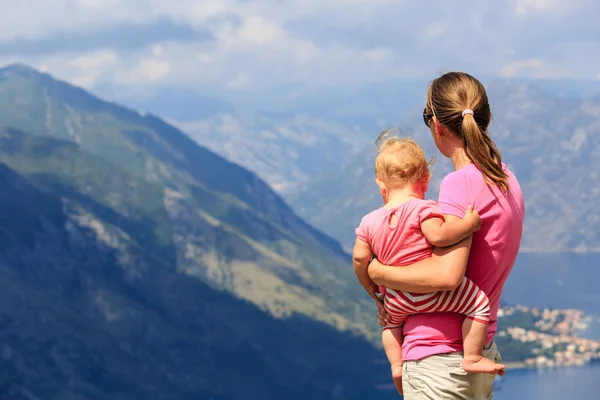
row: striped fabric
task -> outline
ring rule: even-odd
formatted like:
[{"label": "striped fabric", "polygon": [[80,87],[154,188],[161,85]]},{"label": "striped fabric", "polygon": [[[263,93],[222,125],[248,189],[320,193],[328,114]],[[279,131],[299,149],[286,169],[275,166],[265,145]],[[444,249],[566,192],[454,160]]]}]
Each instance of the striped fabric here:
[{"label": "striped fabric", "polygon": [[409,315],[420,313],[447,312],[454,312],[463,314],[477,322],[487,324],[489,320],[490,310],[490,304],[487,295],[475,284],[469,279],[465,277],[459,287],[452,291],[437,292],[424,294],[413,294],[405,292],[400,292],[387,288],[385,291],[384,304],[389,316],[389,322],[383,329],[392,329],[402,326]]}]

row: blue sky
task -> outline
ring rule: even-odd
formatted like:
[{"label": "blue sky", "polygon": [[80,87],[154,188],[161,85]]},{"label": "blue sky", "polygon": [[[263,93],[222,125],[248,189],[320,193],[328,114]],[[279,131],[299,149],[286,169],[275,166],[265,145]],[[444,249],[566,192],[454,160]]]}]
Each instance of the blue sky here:
[{"label": "blue sky", "polygon": [[477,75],[513,77],[600,80],[600,5],[594,0],[433,1],[365,0],[37,0],[2,1],[0,32],[0,63],[21,61],[92,90],[107,86],[130,97],[144,97],[160,88],[185,88],[230,96],[269,92],[282,88],[291,96],[330,87],[347,88],[379,84],[398,79],[429,79],[446,70],[461,69]]}]

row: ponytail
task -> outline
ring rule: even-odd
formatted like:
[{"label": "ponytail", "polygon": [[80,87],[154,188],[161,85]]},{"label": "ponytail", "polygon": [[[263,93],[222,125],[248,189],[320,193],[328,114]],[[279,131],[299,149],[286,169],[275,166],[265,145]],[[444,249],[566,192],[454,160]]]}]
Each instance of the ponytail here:
[{"label": "ponytail", "polygon": [[493,141],[489,136],[486,131],[482,132],[475,120],[473,115],[464,114],[461,128],[464,146],[466,154],[470,159],[484,175],[487,179],[500,188],[502,192],[507,193],[509,188],[507,175],[503,169],[500,152]]},{"label": "ponytail", "polygon": [[427,109],[435,116],[440,123],[448,128],[462,140],[465,152],[468,157],[482,173],[488,182],[495,185],[506,194],[509,190],[508,177],[502,166],[501,154],[487,131],[491,118],[491,113],[485,88],[477,79],[465,73],[457,72],[451,72],[443,75],[432,82],[427,91]]}]

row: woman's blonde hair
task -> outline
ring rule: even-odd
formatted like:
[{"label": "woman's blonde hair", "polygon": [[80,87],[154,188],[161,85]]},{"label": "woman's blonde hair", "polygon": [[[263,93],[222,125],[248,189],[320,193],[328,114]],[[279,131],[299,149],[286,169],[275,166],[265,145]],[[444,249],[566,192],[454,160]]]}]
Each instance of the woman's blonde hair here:
[{"label": "woman's blonde hair", "polygon": [[390,189],[396,189],[420,182],[427,183],[430,177],[430,173],[429,166],[433,163],[433,159],[427,161],[423,150],[415,141],[409,138],[402,138],[397,135],[398,129],[392,128],[381,132],[376,142],[378,153],[375,163],[375,172],[376,178],[380,180]]},{"label": "woman's blonde hair", "polygon": [[503,171],[501,154],[487,131],[492,116],[485,88],[477,79],[468,74],[459,72],[449,72],[434,80],[430,85],[427,92],[426,110],[435,116],[440,123],[448,128],[462,140],[466,154],[488,180],[497,186],[506,194],[509,189],[507,174]]}]

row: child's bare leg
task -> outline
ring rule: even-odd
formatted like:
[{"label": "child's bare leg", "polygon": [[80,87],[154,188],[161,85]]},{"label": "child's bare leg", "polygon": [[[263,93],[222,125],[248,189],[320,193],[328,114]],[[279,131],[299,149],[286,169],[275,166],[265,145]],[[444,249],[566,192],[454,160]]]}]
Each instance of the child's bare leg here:
[{"label": "child's bare leg", "polygon": [[486,358],[482,354],[485,343],[485,339],[487,331],[487,324],[475,321],[469,318],[465,318],[462,328],[464,353],[463,367],[466,372],[473,373],[487,373],[505,375],[505,366]]},{"label": "child's bare leg", "polygon": [[382,333],[382,342],[387,357],[390,363],[393,380],[397,390],[401,394],[403,393],[402,386],[402,350],[403,336],[402,327],[390,329],[384,329]]}]

